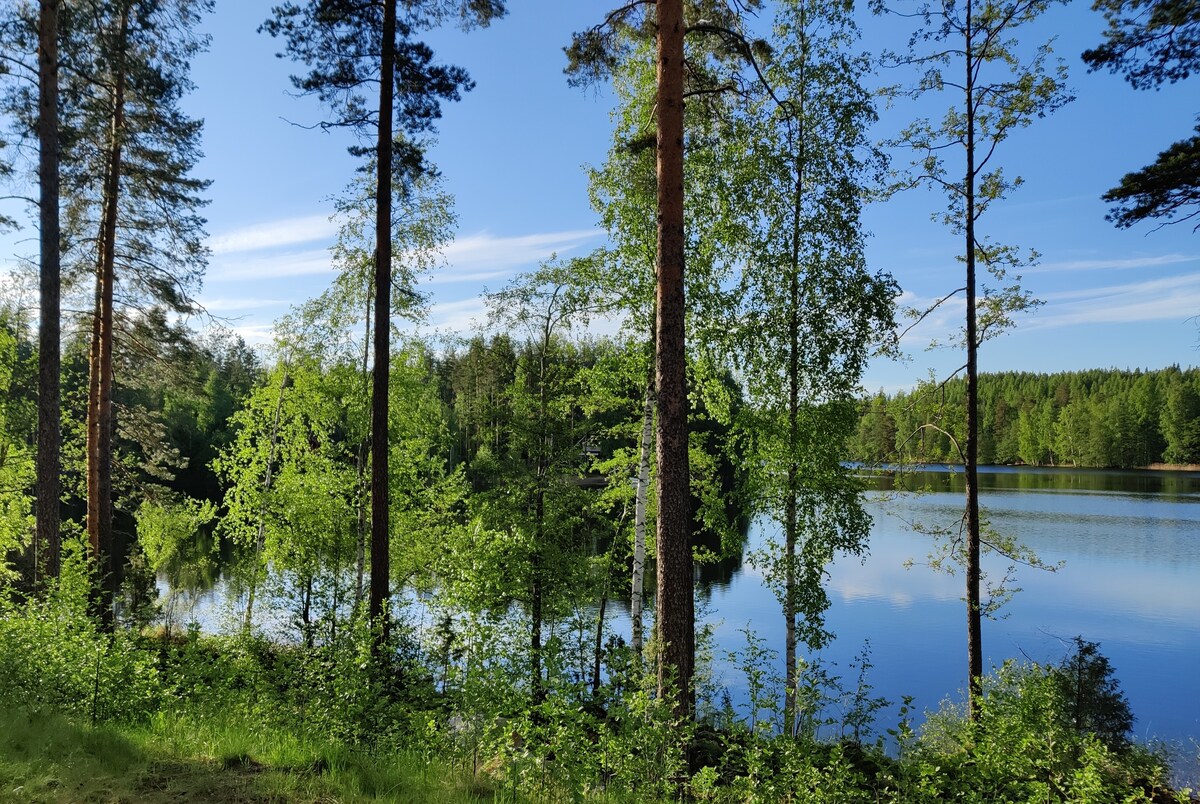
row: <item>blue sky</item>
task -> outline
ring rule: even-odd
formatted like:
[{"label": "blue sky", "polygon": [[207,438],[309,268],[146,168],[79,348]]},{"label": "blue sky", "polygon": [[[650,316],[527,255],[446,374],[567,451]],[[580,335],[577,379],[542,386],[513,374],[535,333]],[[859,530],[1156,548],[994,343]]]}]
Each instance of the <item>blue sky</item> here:
[{"label": "blue sky", "polygon": [[[1032,43],[1056,36],[1055,50],[1068,64],[1077,101],[1010,139],[997,154],[1008,175],[1021,175],[1026,183],[982,222],[987,235],[1040,251],[1042,265],[1024,272],[1025,286],[1046,303],[1013,331],[984,346],[981,369],[1046,371],[1095,367],[1148,367],[1196,363],[1200,306],[1200,241],[1188,225],[1120,231],[1105,221],[1100,195],[1124,173],[1150,162],[1159,150],[1190,133],[1200,104],[1199,79],[1153,92],[1135,92],[1115,75],[1087,74],[1077,54],[1098,42],[1103,21],[1084,2],[1072,2],[1055,9],[1021,37]],[[610,100],[604,92],[569,89],[562,73],[570,33],[596,22],[612,3],[575,0],[512,0],[510,15],[489,29],[466,34],[445,30],[429,37],[440,59],[467,67],[478,86],[459,103],[446,106],[433,156],[457,202],[458,239],[447,252],[447,264],[426,287],[434,302],[428,326],[462,331],[481,315],[483,288],[498,289],[513,275],[555,252],[566,257],[587,252],[605,241],[589,205],[583,165],[601,163],[608,147]],[[212,49],[194,62],[195,92],[185,101],[189,112],[206,119],[201,177],[214,179],[207,213],[212,257],[201,300],[212,313],[224,317],[253,344],[268,340],[271,322],[295,304],[324,290],[333,276],[327,252],[335,231],[328,217],[357,165],[345,151],[348,135],[302,128],[323,118],[315,99],[293,97],[287,75],[302,68],[274,56],[281,44],[255,31],[268,14],[270,2],[220,0],[204,27],[212,36]],[[905,292],[904,301],[918,304],[956,287],[958,238],[929,218],[945,204],[938,194],[917,189],[868,209],[869,263],[894,274]],[[923,351],[923,344],[955,324],[962,307],[952,307],[907,338],[908,362],[875,361],[863,381],[867,389],[905,387],[934,369],[954,368],[963,361],[954,351]],[[867,48],[900,47],[907,41],[907,30],[863,14]],[[911,118],[915,110],[900,103],[884,113],[879,135]],[[32,247],[5,241],[9,253]]]}]

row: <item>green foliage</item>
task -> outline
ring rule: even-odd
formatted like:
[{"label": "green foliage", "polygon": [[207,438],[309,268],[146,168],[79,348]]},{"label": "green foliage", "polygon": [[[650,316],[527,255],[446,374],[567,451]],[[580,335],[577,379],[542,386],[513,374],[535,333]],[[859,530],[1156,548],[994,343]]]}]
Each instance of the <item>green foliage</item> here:
[{"label": "green foliage", "polygon": [[[1088,729],[1078,717],[1080,696],[1119,709],[1119,693],[1108,666],[1092,644],[1080,641],[1076,655],[1058,668],[1008,662],[985,679],[977,722],[966,719],[958,707],[945,708],[929,720],[898,784],[911,801],[963,800],[968,801],[1048,801],[1071,802],[1114,801],[1150,801],[1154,791],[1169,795],[1154,784],[1164,776],[1162,761],[1144,749],[1109,748],[1104,737]],[[1073,675],[1072,666],[1087,668],[1082,674]]]},{"label": "green foliage", "polygon": [[162,503],[145,501],[139,509],[137,519],[137,531],[138,543],[147,558],[150,568],[157,573],[178,566],[181,554],[187,547],[215,517],[216,509],[210,502],[187,499],[178,503]]},{"label": "green foliage", "polygon": [[1175,142],[1158,154],[1154,162],[1138,170],[1125,174],[1118,185],[1104,193],[1102,200],[1115,204],[1105,218],[1122,228],[1128,228],[1145,220],[1162,219],[1164,224],[1187,221],[1200,215],[1200,125],[1195,136]]},{"label": "green foliage", "polygon": [[567,628],[549,627],[545,655],[547,695],[534,705],[520,687],[528,680],[522,616],[459,619],[450,625],[451,669],[440,693],[434,689],[431,661],[411,633],[396,629],[386,670],[371,660],[371,635],[362,619],[310,647],[268,641],[260,636],[209,637],[193,627],[184,635],[141,638],[125,633],[99,635],[86,614],[87,584],[77,542],[72,542],[61,583],[44,602],[4,606],[0,626],[0,780],[36,793],[60,787],[69,798],[79,791],[134,785],[133,799],[161,790],[212,790],[211,770],[231,789],[250,790],[250,778],[292,801],[408,796],[418,800],[452,800],[470,790],[510,800],[664,801],[673,799],[681,778],[696,800],[829,802],[1085,802],[1173,800],[1160,759],[1127,740],[1129,715],[1110,665],[1093,644],[1077,639],[1075,652],[1058,666],[1007,664],[986,678],[979,721],[966,720],[960,708],[944,708],[915,736],[902,713],[898,759],[862,742],[878,706],[864,677],[870,663],[860,656],[856,688],[848,693],[816,664],[803,674],[806,703],[841,712],[841,739],[778,735],[759,715],[778,706],[771,651],[750,633],[742,660],[760,710],[713,725],[676,721],[668,702],[649,693],[653,682],[615,645],[604,652],[604,684],[594,692],[579,672]]},{"label": "green foliage", "polygon": [[[308,74],[291,76],[292,84],[302,92],[315,95],[333,112],[331,119],[321,124],[323,128],[347,127],[361,134],[378,125],[379,103],[370,93],[379,81],[379,55],[383,50],[383,7],[379,4],[363,4],[344,0],[304,0],[300,3],[286,2],[271,8],[271,16],[259,29],[283,41],[286,55],[310,68]],[[458,16],[463,24],[486,24],[506,13],[503,0],[444,3],[430,1],[400,4],[394,42],[395,98],[390,99],[401,135],[391,143],[393,175],[399,178],[426,172],[422,145],[413,139],[430,130],[441,113],[440,105],[443,100],[458,100],[461,92],[474,86],[464,69],[435,63],[431,48],[415,36],[449,16]],[[373,153],[374,147],[352,146],[350,152],[361,157]]]},{"label": "green foliage", "polygon": [[[1120,467],[1142,467],[1157,463],[1192,463],[1200,460],[1200,376],[1195,369],[1170,368],[1154,371],[1093,370],[1047,374],[1012,372],[981,375],[979,386],[981,431],[980,463]],[[929,383],[891,397],[881,394],[859,402],[857,431],[848,441],[848,453],[856,459],[868,462],[904,461],[961,463],[961,457],[955,444],[963,439],[962,410],[965,403],[965,380],[955,379],[942,383]]]},{"label": "green foliage", "polygon": [[310,579],[328,566],[327,559],[346,559],[354,550],[353,519],[345,514],[352,511],[356,482],[339,430],[345,409],[334,374],[326,375],[317,361],[299,355],[288,365],[277,367],[267,384],[256,389],[235,417],[238,427],[236,438],[213,465],[227,485],[221,532],[252,555],[250,571],[254,579],[271,564],[277,571],[295,571]]},{"label": "green foliage", "polygon": [[64,713],[94,722],[111,720],[142,722],[159,707],[163,690],[163,680],[153,656],[141,649],[137,637],[122,630],[112,634],[103,634],[89,614],[88,601],[91,585],[85,561],[85,546],[78,541],[64,539],[64,554],[60,580],[45,599],[17,603],[0,598],[0,696],[8,706]]},{"label": "green foliage", "polygon": [[1058,693],[1063,702],[1062,718],[1066,727],[1073,729],[1082,735],[1093,735],[1108,751],[1117,752],[1129,749],[1134,720],[1132,711],[1107,658],[1099,652],[1099,645],[1077,636],[1074,640],[1075,650],[1063,660],[1060,666],[1051,672],[1058,684]]},{"label": "green foliage", "polygon": [[9,801],[134,801],[158,804],[183,800],[223,801],[356,802],[395,800],[430,802],[476,802],[491,790],[445,760],[414,750],[380,751],[356,750],[326,739],[274,728],[236,712],[214,710],[204,714],[161,715],[145,725],[111,724],[89,725],[53,713],[0,709],[0,787]]},{"label": "green foliage", "polygon": [[1095,0],[1093,8],[1102,13],[1107,24],[1102,45],[1083,52],[1082,57],[1092,70],[1103,69],[1122,74],[1135,89],[1148,89],[1186,79],[1200,67],[1200,6],[1193,0]]},{"label": "green foliage", "polygon": [[34,478],[33,456],[19,425],[21,418],[19,385],[22,363],[18,341],[6,314],[0,310],[0,389],[3,393],[3,399],[0,403],[0,557],[0,590],[15,578],[15,570],[9,563],[9,557],[24,549],[30,541],[33,525],[33,499],[29,491],[32,487]]},{"label": "green foliage", "polygon": [[[191,88],[190,61],[207,48],[208,38],[197,30],[205,14],[212,10],[212,0],[185,0],[169,3],[147,0],[112,3],[86,0],[60,4],[61,104],[61,162],[63,203],[64,283],[95,273],[111,132],[118,112],[112,87],[122,71],[130,89],[122,97],[124,124],[118,129],[121,145],[118,241],[115,270],[122,286],[117,300],[118,315],[134,318],[156,304],[177,313],[192,313],[208,255],[200,210],[207,202],[202,196],[210,183],[190,175],[201,158],[200,145],[203,121],[185,115],[180,101]],[[29,113],[37,109],[35,85],[21,102]],[[28,36],[36,34],[36,21],[27,22]],[[122,13],[129,23],[121,30]],[[25,52],[35,52],[30,41]]]},{"label": "green foliage", "polygon": [[[1122,74],[1134,89],[1159,89],[1162,85],[1188,79],[1200,66],[1200,4],[1192,0],[1095,0],[1093,7],[1102,13],[1107,23],[1103,42],[1097,47],[1083,52],[1082,57],[1091,70],[1102,69]],[[1200,135],[1173,143],[1152,164],[1122,177],[1119,185],[1104,194],[1103,200],[1115,203],[1106,218],[1123,229],[1148,219],[1163,219],[1164,224],[1185,221],[1200,215]]]}]

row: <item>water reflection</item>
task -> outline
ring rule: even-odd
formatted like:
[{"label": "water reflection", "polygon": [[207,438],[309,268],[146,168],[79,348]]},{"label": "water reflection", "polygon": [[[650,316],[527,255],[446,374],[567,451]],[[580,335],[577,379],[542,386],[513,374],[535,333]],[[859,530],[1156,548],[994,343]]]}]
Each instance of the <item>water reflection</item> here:
[{"label": "water reflection", "polygon": [[[1200,473],[1151,470],[1115,470],[1048,467],[982,466],[978,468],[980,487],[983,492],[990,490],[1097,492],[1125,495],[1153,495],[1159,497],[1176,497],[1200,503]],[[963,491],[962,466],[930,464],[917,466],[884,465],[879,467],[855,466],[874,489],[883,491],[900,490],[920,490]]]},{"label": "water reflection", "polygon": [[[989,467],[980,476],[985,514],[995,529],[1016,536],[1049,563],[1066,562],[1056,574],[1023,569],[1017,579],[1023,591],[1002,610],[1005,619],[984,623],[985,665],[997,665],[1009,657],[1056,663],[1069,651],[1075,634],[1099,643],[1113,665],[1137,717],[1137,735],[1183,741],[1200,737],[1200,616],[1200,474]],[[913,529],[910,523],[947,527],[962,516],[962,474],[927,467],[922,473],[871,475],[867,504],[875,522],[867,559],[841,559],[831,568],[828,584],[832,605],[826,624],[838,637],[821,657],[851,685],[850,662],[869,639],[875,692],[894,701],[913,694],[917,708],[935,708],[944,697],[957,695],[966,683],[965,614],[962,578],[938,573],[923,565],[934,541]],[[782,654],[782,620],[778,602],[756,567],[739,557],[697,569],[698,593],[714,632],[714,681],[727,687],[735,703],[745,699],[745,680],[735,664],[722,657],[744,647],[747,624]],[[241,591],[227,578],[193,607],[191,615],[213,621],[234,608]],[[611,601],[609,625],[629,638],[625,601]],[[759,520],[751,528],[747,550],[756,548],[779,526]],[[895,709],[881,715],[880,729],[895,725]],[[1006,563],[991,559],[984,570],[1002,574]],[[897,487],[931,489],[925,494],[896,491]]]},{"label": "water reflection", "polygon": [[[1022,568],[1017,581],[1022,590],[1002,611],[1004,619],[984,623],[984,647],[987,664],[998,664],[1009,657],[1056,662],[1067,652],[1074,634],[1099,643],[1112,662],[1135,711],[1139,736],[1183,740],[1200,735],[1200,676],[1194,671],[1200,648],[1200,476],[1188,473],[1033,470],[998,467],[981,475],[982,502],[993,528],[1017,537],[1050,563],[1066,562],[1056,574]],[[829,625],[839,636],[825,653],[844,673],[865,639],[871,641],[875,691],[897,701],[903,694],[917,695],[917,706],[929,708],[966,686],[964,580],[938,573],[923,565],[934,539],[913,529],[912,522],[934,527],[953,525],[962,515],[961,474],[926,470],[904,482],[935,490],[922,494],[895,491],[896,476],[874,476],[867,503],[875,521],[867,560],[841,560],[831,568]],[[735,646],[743,640],[737,631],[748,622],[771,639],[782,630],[777,602],[755,573],[743,571],[713,597],[712,606],[724,620],[717,637]],[[1007,564],[994,558],[984,562],[984,570],[1002,574]],[[735,667],[720,668],[732,685],[741,684]],[[751,533],[751,548],[763,538],[763,523]]]}]

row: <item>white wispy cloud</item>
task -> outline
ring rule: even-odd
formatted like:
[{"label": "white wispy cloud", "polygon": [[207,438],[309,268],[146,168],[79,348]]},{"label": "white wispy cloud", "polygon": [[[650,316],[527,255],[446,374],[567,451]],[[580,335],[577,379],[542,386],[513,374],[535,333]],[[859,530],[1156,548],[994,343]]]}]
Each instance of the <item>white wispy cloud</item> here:
[{"label": "white wispy cloud", "polygon": [[221,258],[213,262],[208,271],[208,278],[212,280],[231,281],[251,281],[326,274],[332,272],[332,263],[329,253],[324,249],[316,249],[275,255],[242,258],[234,257]]},{"label": "white wispy cloud", "polygon": [[457,238],[443,253],[450,265],[459,268],[466,266],[510,267],[544,260],[554,253],[566,254],[603,235],[603,229],[585,229],[514,236],[497,236],[482,232]]},{"label": "white wispy cloud", "polygon": [[484,283],[497,279],[502,279],[512,276],[513,270],[509,268],[499,270],[483,271],[468,273],[458,273],[448,267],[436,271],[429,278],[425,280],[425,284],[479,283]]},{"label": "white wispy cloud", "polygon": [[218,235],[210,239],[209,245],[214,255],[259,251],[268,249],[299,245],[332,238],[338,227],[325,215],[317,214],[255,224]]},{"label": "white wispy cloud", "polygon": [[483,297],[473,297],[465,299],[436,303],[432,305],[429,311],[428,322],[430,326],[438,330],[464,333],[474,329],[477,324],[483,324],[486,320],[486,305]]},{"label": "white wispy cloud", "polygon": [[[1200,272],[1156,277],[1142,281],[1108,284],[1092,287],[1081,287],[1038,294],[1045,305],[1022,317],[1019,326],[1021,330],[1057,328],[1078,325],[1113,324],[1159,321],[1181,322],[1200,314]],[[944,304],[906,334],[902,344],[911,348],[921,346],[934,339],[943,340],[955,336],[961,328],[965,305],[961,297],[955,297]],[[1096,266],[1120,269],[1174,264],[1193,259],[1182,255],[1167,255],[1161,257],[1095,262]],[[905,292],[900,300],[902,306],[923,310],[936,299]],[[910,322],[902,321],[901,329]],[[1065,270],[1084,270],[1080,267]]]},{"label": "white wispy cloud", "polygon": [[211,313],[223,313],[258,310],[266,308],[286,306],[291,303],[287,300],[258,298],[247,296],[245,297],[202,299],[199,302],[204,309]]},{"label": "white wispy cloud", "polygon": [[[331,237],[335,228],[319,215],[251,227],[216,238],[211,244],[215,257],[208,271],[209,279],[226,281],[245,281],[318,275],[329,272],[333,266],[327,249],[284,250],[282,247],[300,245]],[[515,268],[532,264],[548,258],[553,254],[568,255],[602,236],[603,230],[585,229],[514,236],[496,236],[483,232],[458,238],[443,250],[446,266],[439,269],[426,281],[430,284],[477,283],[508,278]],[[259,255],[254,252],[278,249],[275,253]]]},{"label": "white wispy cloud", "polygon": [[1100,259],[1063,261],[1046,263],[1027,269],[1026,273],[1121,270],[1158,267],[1200,261],[1200,256],[1177,254],[1171,254],[1118,259]]},{"label": "white wispy cloud", "polygon": [[266,322],[265,324],[249,324],[232,327],[232,331],[243,339],[246,344],[252,348],[261,350],[273,343],[274,326]]},{"label": "white wispy cloud", "polygon": [[1183,321],[1195,316],[1200,309],[1200,275],[1182,275],[1124,284],[1051,293],[1045,295],[1046,307],[1022,327],[1029,329],[1041,329],[1074,325],[1142,322],[1151,321]]}]

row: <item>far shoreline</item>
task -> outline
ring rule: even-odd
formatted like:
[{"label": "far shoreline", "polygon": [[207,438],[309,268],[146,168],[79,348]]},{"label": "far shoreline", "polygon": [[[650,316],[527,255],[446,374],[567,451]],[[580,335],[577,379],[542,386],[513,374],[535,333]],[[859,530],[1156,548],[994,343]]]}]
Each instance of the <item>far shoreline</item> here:
[{"label": "far shoreline", "polygon": [[[1097,471],[1141,471],[1184,472],[1200,473],[1200,463],[1181,464],[1155,463],[1143,466],[1123,467],[1083,466],[1064,464],[1037,464],[1016,463],[1012,464],[978,464],[979,469],[999,468],[1004,469],[1055,469]],[[894,467],[900,466],[917,471],[929,471],[941,467],[957,471],[963,468],[964,464],[951,462],[899,464],[888,463],[874,465],[857,462],[847,462],[859,468],[874,468],[886,471],[895,471]]]},{"label": "far shoreline", "polygon": [[1154,463],[1147,466],[1138,468],[1149,470],[1158,471],[1195,472],[1200,472],[1200,464],[1178,464]]}]

